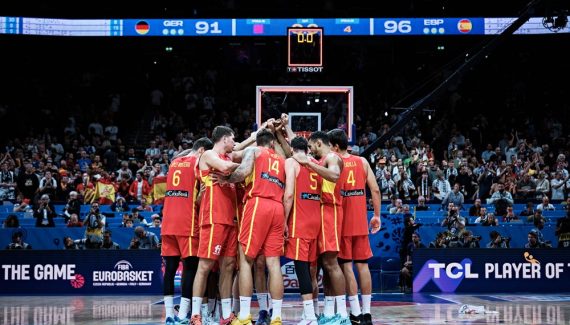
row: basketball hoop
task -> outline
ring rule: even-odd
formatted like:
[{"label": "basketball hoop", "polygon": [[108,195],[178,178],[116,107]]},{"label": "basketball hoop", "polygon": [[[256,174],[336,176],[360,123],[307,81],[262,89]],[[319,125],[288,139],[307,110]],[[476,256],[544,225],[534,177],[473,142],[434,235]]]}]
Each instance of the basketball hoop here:
[{"label": "basketball hoop", "polygon": [[312,133],[311,131],[296,131],[298,132],[294,132],[297,136],[302,137],[306,139],[308,139]]}]

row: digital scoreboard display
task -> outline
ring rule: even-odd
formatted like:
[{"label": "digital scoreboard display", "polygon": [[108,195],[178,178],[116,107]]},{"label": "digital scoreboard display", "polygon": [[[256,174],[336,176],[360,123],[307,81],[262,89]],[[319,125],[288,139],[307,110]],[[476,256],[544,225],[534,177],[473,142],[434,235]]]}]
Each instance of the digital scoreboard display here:
[{"label": "digital scoreboard display", "polygon": [[323,72],[323,37],[324,35],[322,27],[290,27],[287,29],[288,45],[288,61],[287,72]]}]

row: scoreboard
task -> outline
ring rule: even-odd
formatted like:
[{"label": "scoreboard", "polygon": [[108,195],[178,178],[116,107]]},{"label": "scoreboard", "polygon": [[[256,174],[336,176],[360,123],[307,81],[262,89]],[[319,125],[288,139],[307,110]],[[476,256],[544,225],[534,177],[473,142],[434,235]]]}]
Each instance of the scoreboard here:
[{"label": "scoreboard", "polygon": [[[286,19],[260,18],[240,19],[92,19],[68,19],[46,18],[12,17],[0,16],[0,34],[13,34],[59,36],[117,36],[121,37],[162,36],[176,37],[185,36],[191,37],[212,36],[240,37],[245,36],[286,36],[289,27],[319,27],[325,29],[328,36],[377,36],[422,35],[430,36],[439,35],[491,35],[498,34],[512,23],[517,18],[490,18],[474,17],[440,18],[436,17],[420,18],[293,18]],[[533,17],[517,30],[514,34],[554,34],[543,26],[541,17]],[[570,27],[567,27],[557,33],[570,33]]]},{"label": "scoreboard", "polygon": [[290,27],[287,32],[288,44],[288,61],[287,72],[323,72],[323,27]]}]

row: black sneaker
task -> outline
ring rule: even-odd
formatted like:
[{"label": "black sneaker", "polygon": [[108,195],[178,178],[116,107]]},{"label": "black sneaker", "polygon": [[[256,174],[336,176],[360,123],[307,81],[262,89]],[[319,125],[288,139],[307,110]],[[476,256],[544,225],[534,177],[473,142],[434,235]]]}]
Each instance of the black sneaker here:
[{"label": "black sneaker", "polygon": [[372,322],[371,314],[369,313],[365,314],[362,314],[362,325],[370,325],[374,324]]},{"label": "black sneaker", "polygon": [[349,317],[350,320],[352,325],[363,325],[364,323],[362,319],[362,314],[361,314],[357,316],[352,315],[354,314],[350,314]]}]

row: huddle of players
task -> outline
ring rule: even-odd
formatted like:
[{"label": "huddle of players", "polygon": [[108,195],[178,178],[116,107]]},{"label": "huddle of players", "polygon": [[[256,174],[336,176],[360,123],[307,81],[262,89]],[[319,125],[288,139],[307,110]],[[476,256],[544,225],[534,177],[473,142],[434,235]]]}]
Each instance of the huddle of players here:
[{"label": "huddle of players", "polygon": [[[281,308],[284,290],[280,261],[282,254],[294,260],[304,307],[302,324],[370,324],[371,282],[367,261],[372,255],[368,237],[369,231],[376,232],[380,229],[380,194],[373,172],[365,159],[346,153],[348,142],[344,131],[337,129],[326,133],[319,131],[313,133],[308,140],[295,136],[285,127],[287,115],[283,115],[282,121],[269,120],[247,140],[236,146],[232,129],[220,125],[213,130],[212,139],[202,138],[196,141],[192,149],[177,155],[169,167],[162,231],[162,255],[165,261],[164,289],[166,316],[166,324],[211,324],[208,305],[203,303],[209,273],[216,265],[219,269],[218,289],[221,300],[220,325],[252,324],[250,309],[253,286],[252,266],[257,257],[263,256],[268,270],[268,285],[273,307],[270,320],[260,317],[256,323],[281,324]],[[318,320],[316,277],[317,257],[324,274],[325,308]],[[178,316],[174,315],[174,277],[181,257],[183,262],[182,295]],[[236,268],[239,293],[239,314],[232,313],[232,288]],[[366,184],[372,193],[374,213],[369,225],[367,219]],[[360,308],[357,285],[353,269],[353,261],[359,271],[363,308]],[[345,294],[348,294],[351,311],[349,318],[346,307]],[[256,146],[247,147],[255,142]]]}]

